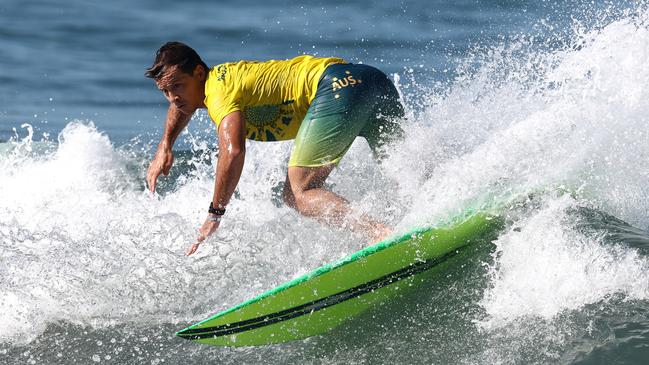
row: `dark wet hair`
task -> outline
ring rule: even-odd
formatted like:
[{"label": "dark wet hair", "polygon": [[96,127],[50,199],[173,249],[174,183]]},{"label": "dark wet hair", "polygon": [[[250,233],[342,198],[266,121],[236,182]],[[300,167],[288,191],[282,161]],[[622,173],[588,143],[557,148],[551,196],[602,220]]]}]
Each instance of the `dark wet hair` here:
[{"label": "dark wet hair", "polygon": [[184,72],[188,74],[192,74],[197,65],[202,65],[207,73],[209,67],[205,64],[195,50],[183,43],[175,41],[164,43],[156,53],[155,61],[152,66],[145,71],[145,76],[156,80],[163,76],[167,69],[173,66],[177,66]]}]

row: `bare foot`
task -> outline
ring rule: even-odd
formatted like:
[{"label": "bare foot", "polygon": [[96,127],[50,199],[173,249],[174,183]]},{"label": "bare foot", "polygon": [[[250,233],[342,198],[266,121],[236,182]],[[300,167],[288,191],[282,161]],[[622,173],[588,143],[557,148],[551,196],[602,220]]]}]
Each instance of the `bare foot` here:
[{"label": "bare foot", "polygon": [[369,235],[372,240],[372,242],[379,242],[383,240],[389,236],[393,233],[393,230],[387,226],[386,226],[382,224],[377,224],[369,233]]}]

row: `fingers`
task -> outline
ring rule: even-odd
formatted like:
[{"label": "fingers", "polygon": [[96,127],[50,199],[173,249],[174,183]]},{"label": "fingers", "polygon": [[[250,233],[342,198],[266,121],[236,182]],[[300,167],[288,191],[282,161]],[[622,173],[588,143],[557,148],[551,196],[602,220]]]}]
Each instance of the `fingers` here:
[{"label": "fingers", "polygon": [[156,157],[154,157],[149,166],[146,179],[149,189],[152,193],[155,192],[157,181],[158,176],[159,178],[160,173],[160,169],[159,164]]},{"label": "fingers", "polygon": [[155,169],[156,168],[152,164],[147,175],[147,183],[149,187],[149,189],[152,193],[155,192],[157,183],[157,179],[159,175],[159,170]]},{"label": "fingers", "polygon": [[157,180],[160,174],[168,175],[171,168],[173,164],[173,153],[163,151],[162,153],[159,148],[149,167],[146,178],[149,189],[152,193],[156,191]]},{"label": "fingers", "polygon": [[198,231],[199,235],[195,243],[190,246],[186,251],[186,256],[192,255],[195,251],[196,252],[200,244],[206,240],[210,235],[214,233],[218,226],[218,222],[206,221],[202,227]]},{"label": "fingers", "polygon": [[200,244],[201,243],[197,243],[199,242],[192,244],[186,251],[186,256],[189,256],[196,252]]},{"label": "fingers", "polygon": [[152,193],[154,193],[156,188],[157,178],[156,174],[150,172],[147,176],[147,182],[149,189]]},{"label": "fingers", "polygon": [[206,238],[207,237],[202,234],[201,233],[197,239],[197,242],[191,245],[186,251],[186,256],[189,256],[196,252],[199,246]]}]

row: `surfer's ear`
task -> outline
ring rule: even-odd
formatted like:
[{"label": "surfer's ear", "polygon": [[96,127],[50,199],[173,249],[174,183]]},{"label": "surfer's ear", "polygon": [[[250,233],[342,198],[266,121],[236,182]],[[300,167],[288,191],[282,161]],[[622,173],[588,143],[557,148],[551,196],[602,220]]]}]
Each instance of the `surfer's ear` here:
[{"label": "surfer's ear", "polygon": [[205,67],[203,65],[199,64],[198,66],[197,64],[193,72],[193,76],[197,77],[201,80],[206,80],[207,71]]}]

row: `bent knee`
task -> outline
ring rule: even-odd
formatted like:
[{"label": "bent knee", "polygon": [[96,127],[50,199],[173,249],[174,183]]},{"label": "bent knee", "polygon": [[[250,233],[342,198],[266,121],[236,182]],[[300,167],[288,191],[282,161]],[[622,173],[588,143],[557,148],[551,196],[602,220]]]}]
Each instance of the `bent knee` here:
[{"label": "bent knee", "polygon": [[295,196],[290,186],[290,184],[286,183],[285,183],[282,194],[282,197],[285,204],[292,208],[298,210]]},{"label": "bent knee", "polygon": [[312,216],[311,211],[309,203],[304,194],[294,192],[290,189],[284,189],[283,197],[285,204],[294,209],[299,213],[306,216]]}]

